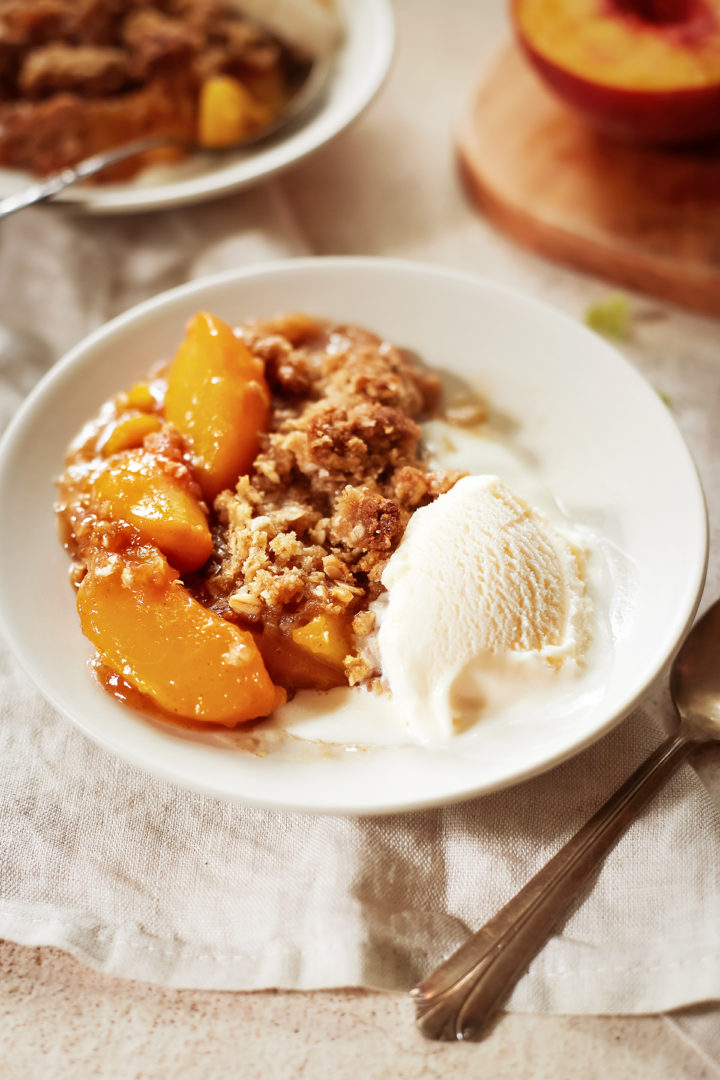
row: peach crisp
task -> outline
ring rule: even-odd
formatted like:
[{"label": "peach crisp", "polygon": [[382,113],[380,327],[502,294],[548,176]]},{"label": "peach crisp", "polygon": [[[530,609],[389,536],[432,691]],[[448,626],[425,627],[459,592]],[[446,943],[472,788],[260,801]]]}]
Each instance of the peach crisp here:
[{"label": "peach crisp", "polygon": [[[90,155],[148,136],[175,138],[212,149],[231,146],[253,137],[270,127],[309,72],[309,60],[243,15],[231,0],[4,0],[0,5],[0,165],[26,169],[40,175],[63,169]],[[102,172],[100,181],[125,180],[142,167],[174,161],[182,154],[177,148],[159,148]]]},{"label": "peach crisp", "polygon": [[207,312],[193,317],[174,358],[103,406],[70,447],[57,505],[63,542],[70,555],[81,628],[98,653],[94,666],[107,690],[170,718],[231,726],[268,715],[298,690],[368,683],[378,675],[366,645],[375,625],[370,603],[384,590],[380,578],[414,511],[453,487],[458,473],[429,470],[422,455],[418,420],[437,411],[441,386],[396,347],[357,327],[328,324],[300,313],[234,328]]}]

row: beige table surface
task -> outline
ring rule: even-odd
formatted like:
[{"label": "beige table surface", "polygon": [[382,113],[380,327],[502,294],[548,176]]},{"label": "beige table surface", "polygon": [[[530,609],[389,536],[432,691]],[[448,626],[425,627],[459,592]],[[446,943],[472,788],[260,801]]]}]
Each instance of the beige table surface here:
[{"label": "beige table surface", "polygon": [[661,1080],[714,1080],[719,1071],[684,1041],[664,1018],[613,1018],[506,1015],[483,1043],[449,1045],[426,1042],[413,1028],[411,1002],[403,996],[354,991],[232,993],[167,990],[99,975],[56,950],[24,948],[6,943],[0,946],[0,1075],[5,1080],[81,1080],[92,1077],[123,1080],[213,1080],[217,1077],[262,1080],[311,1078],[339,1080],[475,1080],[575,1080]]},{"label": "beige table surface", "polygon": [[[482,1044],[429,1045],[414,1030],[411,1004],[405,997],[356,991],[229,993],[169,990],[99,975],[56,950],[0,943],[0,1077],[7,1080],[101,1077],[242,1077],[425,1078],[595,1078],[720,1078],[720,1069],[666,1017],[619,1018],[506,1015]],[[603,284],[562,271],[513,248],[474,215],[457,183],[450,136],[482,65],[504,33],[504,3],[496,0],[396,0],[398,47],[394,70],[378,101],[350,132],[284,177],[281,185],[311,250],[319,254],[360,253],[407,256],[472,269],[540,294],[578,315],[589,302],[609,292]],[[718,329],[708,321],[646,307],[663,324],[656,333],[670,335],[708,362]],[[694,1010],[696,1029],[710,1046],[720,1012],[711,1007]]]}]

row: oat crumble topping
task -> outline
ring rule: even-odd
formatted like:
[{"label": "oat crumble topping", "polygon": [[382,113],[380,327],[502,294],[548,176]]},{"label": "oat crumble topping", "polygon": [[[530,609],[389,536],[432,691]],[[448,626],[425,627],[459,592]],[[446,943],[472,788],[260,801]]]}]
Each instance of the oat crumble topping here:
[{"label": "oat crumble topping", "polygon": [[248,622],[304,624],[321,611],[349,616],[359,649],[346,658],[346,674],[351,685],[377,676],[370,659],[362,654],[362,639],[374,631],[374,616],[366,607],[383,590],[379,579],[414,510],[451,488],[461,474],[455,471],[429,471],[423,459],[419,421],[438,409],[441,389],[437,378],[421,371],[400,349],[357,327],[324,325],[300,315],[238,330],[252,352],[263,360],[273,395],[271,426],[251,476],[241,477],[235,491],[225,491],[216,500],[216,551],[203,584],[214,608],[227,607]]}]

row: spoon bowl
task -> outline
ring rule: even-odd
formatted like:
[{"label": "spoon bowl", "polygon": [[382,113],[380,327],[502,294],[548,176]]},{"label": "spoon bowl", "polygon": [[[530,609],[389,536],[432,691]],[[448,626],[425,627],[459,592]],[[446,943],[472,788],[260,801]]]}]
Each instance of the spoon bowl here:
[{"label": "spoon bowl", "polygon": [[720,601],[716,601],[694,626],[678,653],[671,670],[670,688],[674,703],[682,721],[682,730],[689,739],[704,741],[720,738]]}]

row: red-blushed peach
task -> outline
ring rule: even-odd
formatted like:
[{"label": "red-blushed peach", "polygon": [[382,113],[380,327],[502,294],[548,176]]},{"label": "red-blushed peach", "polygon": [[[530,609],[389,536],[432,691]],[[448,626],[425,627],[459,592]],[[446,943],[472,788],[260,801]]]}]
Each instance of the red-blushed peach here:
[{"label": "red-blushed peach", "polygon": [[512,17],[521,47],[543,80],[564,102],[587,118],[594,126],[608,134],[636,142],[666,144],[696,141],[720,135],[720,0],[513,0]]}]

